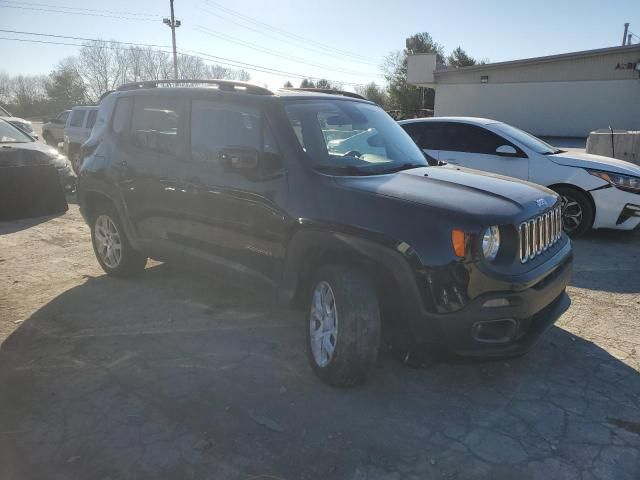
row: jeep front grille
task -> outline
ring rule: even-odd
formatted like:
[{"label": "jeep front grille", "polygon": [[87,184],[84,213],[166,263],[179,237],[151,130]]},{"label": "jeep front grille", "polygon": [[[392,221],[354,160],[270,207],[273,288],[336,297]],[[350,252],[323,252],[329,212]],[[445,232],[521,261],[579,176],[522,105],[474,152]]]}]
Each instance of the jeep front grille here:
[{"label": "jeep front grille", "polygon": [[519,255],[521,263],[525,263],[539,255],[553,245],[560,239],[562,232],[561,209],[559,206],[543,214],[521,223],[518,229],[519,239]]}]

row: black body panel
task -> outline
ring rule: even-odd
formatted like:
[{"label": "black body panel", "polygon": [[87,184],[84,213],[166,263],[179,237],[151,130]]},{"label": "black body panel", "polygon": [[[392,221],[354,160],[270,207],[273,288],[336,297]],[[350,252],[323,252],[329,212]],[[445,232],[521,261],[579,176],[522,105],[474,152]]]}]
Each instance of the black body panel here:
[{"label": "black body panel", "polygon": [[[517,225],[559,204],[558,196],[548,189],[510,178],[452,166],[428,166],[369,176],[329,174],[316,169],[298,141],[285,112],[285,102],[336,98],[332,95],[292,92],[273,95],[232,92],[198,88],[172,88],[163,93],[143,89],[113,93],[104,99],[90,140],[91,154],[86,158],[80,180],[79,201],[84,217],[90,221],[93,202],[107,199],[117,207],[133,246],[154,258],[178,260],[195,265],[223,268],[229,277],[258,288],[271,287],[284,303],[304,300],[310,271],[322,263],[350,263],[359,265],[374,277],[386,311],[420,343],[444,344],[449,351],[465,354],[512,355],[527,348],[569,306],[565,291],[572,265],[571,245],[566,235],[530,262],[520,263],[513,246],[493,263],[482,257],[481,236],[488,226],[498,225],[506,243],[514,243]],[[175,138],[181,145],[174,155],[166,156],[133,148],[114,138],[111,116],[118,98],[166,95],[176,99]],[[195,129],[211,128],[211,138],[217,135],[215,119],[193,124],[193,104],[204,100],[240,111],[246,128],[263,132],[255,153],[231,148],[204,154],[195,148],[196,142],[215,143],[212,139],[196,139]],[[477,322],[505,319],[506,337],[490,341],[474,332],[484,329]],[[466,232],[466,254],[460,258],[453,250],[451,237],[453,228]],[[274,137],[268,141],[276,166],[263,167],[267,152],[266,130]],[[229,156],[235,156],[240,168],[223,168]],[[484,302],[497,298],[509,306],[485,307]],[[251,164],[254,154],[261,162],[254,169],[243,166]],[[340,98],[344,102],[363,102],[352,98]]]}]

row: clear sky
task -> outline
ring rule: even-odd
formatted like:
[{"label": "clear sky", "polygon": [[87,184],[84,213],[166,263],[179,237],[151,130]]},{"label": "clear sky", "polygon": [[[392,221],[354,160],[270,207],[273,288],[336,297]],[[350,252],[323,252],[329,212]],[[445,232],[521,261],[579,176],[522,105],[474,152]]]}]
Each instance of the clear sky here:
[{"label": "clear sky", "polygon": [[[640,35],[640,0],[611,0],[607,2],[591,0],[494,1],[462,0],[457,1],[403,0],[299,0],[295,1],[249,0],[234,2],[222,0],[175,0],[176,17],[183,23],[177,31],[178,47],[294,74],[305,75],[359,84],[371,81],[383,83],[379,66],[388,52],[403,48],[405,37],[426,30],[449,51],[460,45],[474,57],[500,61],[621,45],[623,22],[630,22],[632,31]],[[0,0],[0,29],[164,45],[171,45],[170,29],[162,23],[162,16],[169,16],[169,0]],[[61,58],[77,53],[78,47],[0,40],[0,69],[11,74],[48,73]],[[255,82],[277,87],[289,79],[297,86],[300,79],[292,75],[257,72],[248,68]],[[0,37],[24,38],[75,43],[80,41],[0,32]]]}]

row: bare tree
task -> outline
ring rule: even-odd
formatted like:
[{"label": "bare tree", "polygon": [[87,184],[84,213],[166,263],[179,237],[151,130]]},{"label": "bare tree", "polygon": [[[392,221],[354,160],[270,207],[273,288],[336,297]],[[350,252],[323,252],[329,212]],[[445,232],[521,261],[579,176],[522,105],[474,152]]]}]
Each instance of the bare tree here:
[{"label": "bare tree", "polygon": [[0,103],[4,104],[8,104],[10,101],[12,93],[12,80],[10,76],[5,72],[0,72]]}]

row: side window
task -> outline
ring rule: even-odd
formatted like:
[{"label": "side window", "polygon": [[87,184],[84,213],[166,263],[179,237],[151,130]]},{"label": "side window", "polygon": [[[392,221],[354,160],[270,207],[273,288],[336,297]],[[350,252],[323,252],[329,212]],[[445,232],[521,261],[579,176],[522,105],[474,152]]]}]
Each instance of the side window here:
[{"label": "side window", "polygon": [[117,100],[112,119],[112,128],[113,132],[117,137],[121,137],[125,135],[127,130],[130,116],[132,102],[130,97],[125,97]]},{"label": "side window", "polygon": [[180,122],[179,104],[176,98],[162,96],[137,96],[134,100],[134,105],[131,123],[130,136],[130,142],[133,146],[158,153],[175,156],[181,151],[180,144],[180,134],[179,130]]},{"label": "side window", "polygon": [[219,151],[226,147],[247,147],[262,151],[261,118],[260,112],[256,109],[248,106],[226,104],[207,100],[193,100],[191,111],[191,153],[193,158],[199,160],[217,164]]},{"label": "side window", "polygon": [[505,143],[501,138],[494,134],[494,133],[480,127],[469,125],[465,125],[465,134],[467,138],[466,142],[467,151],[474,153],[489,154],[494,154],[497,148]]},{"label": "side window", "polygon": [[71,127],[82,127],[85,118],[86,112],[86,110],[74,110],[76,111],[72,111],[70,120],[69,125]]},{"label": "side window", "polygon": [[417,123],[406,124],[402,125],[403,128],[416,144],[421,148],[428,148],[430,147],[423,146],[422,135],[421,136],[422,130],[427,126]]},{"label": "side window", "polygon": [[64,111],[59,114],[57,118],[61,123],[66,123],[66,121],[68,117],[70,112],[68,111]]},{"label": "side window", "polygon": [[88,114],[87,120],[86,123],[86,128],[91,129],[92,129],[95,123],[97,116],[97,110],[90,110]]},{"label": "side window", "polygon": [[496,149],[500,146],[509,143],[497,135],[483,128],[473,125],[457,124],[453,127],[452,136],[452,142],[455,148],[450,148],[450,150],[472,153],[483,154],[495,154]]}]

